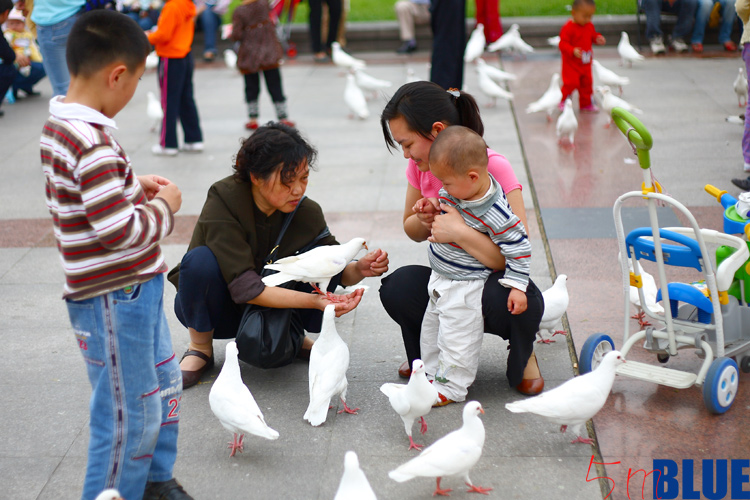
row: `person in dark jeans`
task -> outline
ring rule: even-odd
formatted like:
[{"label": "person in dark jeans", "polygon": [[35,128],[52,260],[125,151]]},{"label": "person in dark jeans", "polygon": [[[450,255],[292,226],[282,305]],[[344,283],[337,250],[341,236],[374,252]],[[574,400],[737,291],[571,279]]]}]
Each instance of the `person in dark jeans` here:
[{"label": "person in dark jeans", "polygon": [[[339,25],[342,13],[342,4],[341,0],[310,0],[309,1],[310,12],[309,17],[309,27],[312,51],[314,55],[314,61],[320,63],[326,63],[330,61],[330,53],[332,44],[336,39],[339,29]],[[323,1],[327,4],[329,12],[329,20],[327,40],[324,44],[321,38],[322,10],[322,5]]]}]

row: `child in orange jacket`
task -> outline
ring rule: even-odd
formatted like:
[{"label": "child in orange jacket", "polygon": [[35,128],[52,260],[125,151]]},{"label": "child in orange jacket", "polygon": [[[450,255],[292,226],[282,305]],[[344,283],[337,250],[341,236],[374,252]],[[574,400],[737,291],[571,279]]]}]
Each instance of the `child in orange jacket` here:
[{"label": "child in orange jacket", "polygon": [[[155,30],[148,34],[149,42],[153,45],[159,58],[158,77],[161,93],[161,100],[164,116],[161,127],[160,142],[151,149],[155,155],[174,156],[181,150],[187,152],[202,152],[204,146],[197,108],[193,96],[193,78],[194,62],[191,50],[194,32],[194,21],[196,14],[196,8],[192,0],[168,0],[163,7]],[[179,117],[184,133],[184,146],[178,149],[176,125]]]},{"label": "child in orange jacket", "polygon": [[560,105],[560,110],[564,106],[564,102],[574,91],[578,89],[580,110],[584,112],[598,112],[598,107],[592,103],[593,84],[591,68],[591,62],[593,58],[592,44],[603,45],[606,41],[604,37],[596,31],[591,21],[596,9],[594,0],[574,0],[572,4],[571,19],[561,28],[559,47],[562,58],[562,92],[563,96]]}]

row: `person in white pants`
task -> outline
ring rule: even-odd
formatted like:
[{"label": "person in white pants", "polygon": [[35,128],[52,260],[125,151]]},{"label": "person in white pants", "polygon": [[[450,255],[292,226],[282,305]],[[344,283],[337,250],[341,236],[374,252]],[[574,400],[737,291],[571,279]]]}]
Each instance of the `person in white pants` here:
[{"label": "person in white pants", "polygon": [[415,26],[429,24],[431,19],[430,10],[430,0],[398,0],[395,4],[394,8],[399,22],[400,36],[403,44],[395,51],[400,54],[404,54],[414,52],[417,48]]}]

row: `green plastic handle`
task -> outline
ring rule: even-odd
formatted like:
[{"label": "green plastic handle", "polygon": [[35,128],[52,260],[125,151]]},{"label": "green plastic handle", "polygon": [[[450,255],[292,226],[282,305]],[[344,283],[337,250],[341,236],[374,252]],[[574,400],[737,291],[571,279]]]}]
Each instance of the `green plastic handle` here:
[{"label": "green plastic handle", "polygon": [[611,110],[612,119],[636,150],[636,153],[639,160],[639,164],[642,169],[650,169],[650,155],[649,151],[653,145],[653,141],[651,135],[639,119],[623,108],[616,107]]}]

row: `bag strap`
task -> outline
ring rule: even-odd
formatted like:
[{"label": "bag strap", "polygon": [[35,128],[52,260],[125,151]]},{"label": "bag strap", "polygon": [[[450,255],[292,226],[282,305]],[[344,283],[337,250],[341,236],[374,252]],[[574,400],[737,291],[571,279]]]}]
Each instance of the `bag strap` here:
[{"label": "bag strap", "polygon": [[303,201],[306,197],[304,194],[295,208],[292,212],[285,216],[284,220],[282,224],[281,229],[273,248],[269,254],[263,262],[272,263],[275,255],[279,247],[281,241],[294,216],[301,205]]}]

